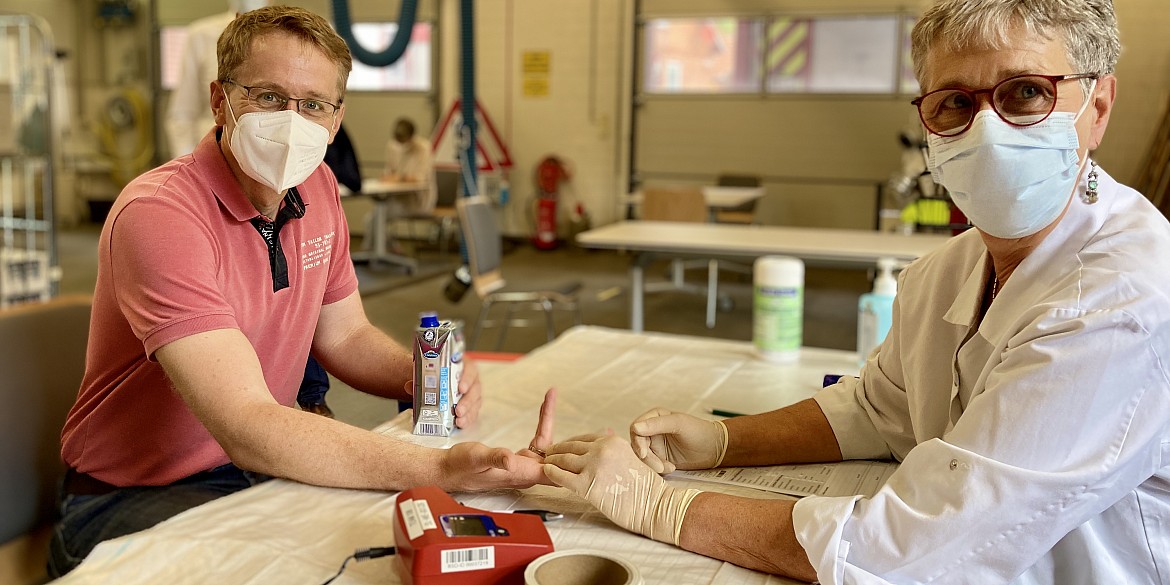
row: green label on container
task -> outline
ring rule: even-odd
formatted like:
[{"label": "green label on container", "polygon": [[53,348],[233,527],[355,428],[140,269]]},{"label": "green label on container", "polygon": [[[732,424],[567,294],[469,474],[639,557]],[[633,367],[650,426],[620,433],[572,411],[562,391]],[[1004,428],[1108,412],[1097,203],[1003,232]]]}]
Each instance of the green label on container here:
[{"label": "green label on container", "polygon": [[754,306],[753,339],[754,345],[762,351],[775,352],[798,350],[802,342],[803,287],[773,287],[756,285],[754,291]]}]

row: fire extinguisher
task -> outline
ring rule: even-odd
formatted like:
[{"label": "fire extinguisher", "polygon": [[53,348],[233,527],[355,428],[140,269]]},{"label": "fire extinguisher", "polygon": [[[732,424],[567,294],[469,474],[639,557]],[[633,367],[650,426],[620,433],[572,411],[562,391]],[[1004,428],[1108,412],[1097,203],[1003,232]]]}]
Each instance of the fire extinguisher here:
[{"label": "fire extinguisher", "polygon": [[558,191],[560,183],[569,179],[570,175],[566,166],[557,156],[547,156],[536,166],[536,183],[537,189],[535,233],[533,239],[533,245],[539,250],[551,250],[557,246],[557,207]]}]

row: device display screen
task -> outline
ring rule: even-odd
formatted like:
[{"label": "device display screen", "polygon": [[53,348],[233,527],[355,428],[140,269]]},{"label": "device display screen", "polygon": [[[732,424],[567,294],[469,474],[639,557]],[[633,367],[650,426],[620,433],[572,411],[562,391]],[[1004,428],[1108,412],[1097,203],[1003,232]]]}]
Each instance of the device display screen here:
[{"label": "device display screen", "polygon": [[485,520],[486,517],[481,515],[446,515],[443,523],[449,536],[487,536],[492,535]]}]

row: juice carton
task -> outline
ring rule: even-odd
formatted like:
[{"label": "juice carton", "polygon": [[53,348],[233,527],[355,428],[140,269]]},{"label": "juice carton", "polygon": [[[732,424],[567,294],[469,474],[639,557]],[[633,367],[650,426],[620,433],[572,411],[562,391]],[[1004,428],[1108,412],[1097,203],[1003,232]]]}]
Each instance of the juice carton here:
[{"label": "juice carton", "polygon": [[454,429],[455,416],[454,407],[459,398],[458,389],[459,380],[462,370],[462,332],[456,323],[439,321],[434,312],[420,314],[420,324],[416,330],[413,343],[414,381],[413,412],[413,433],[417,435],[449,437]]}]

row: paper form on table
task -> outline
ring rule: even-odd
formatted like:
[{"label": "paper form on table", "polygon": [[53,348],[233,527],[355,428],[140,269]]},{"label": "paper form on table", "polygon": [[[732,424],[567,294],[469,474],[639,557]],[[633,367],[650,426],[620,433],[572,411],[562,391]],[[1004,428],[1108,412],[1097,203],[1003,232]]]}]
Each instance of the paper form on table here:
[{"label": "paper form on table", "polygon": [[722,468],[708,470],[676,471],[666,477],[735,485],[799,497],[812,495],[827,496],[874,495],[898,467],[894,462],[859,460],[838,463]]}]

